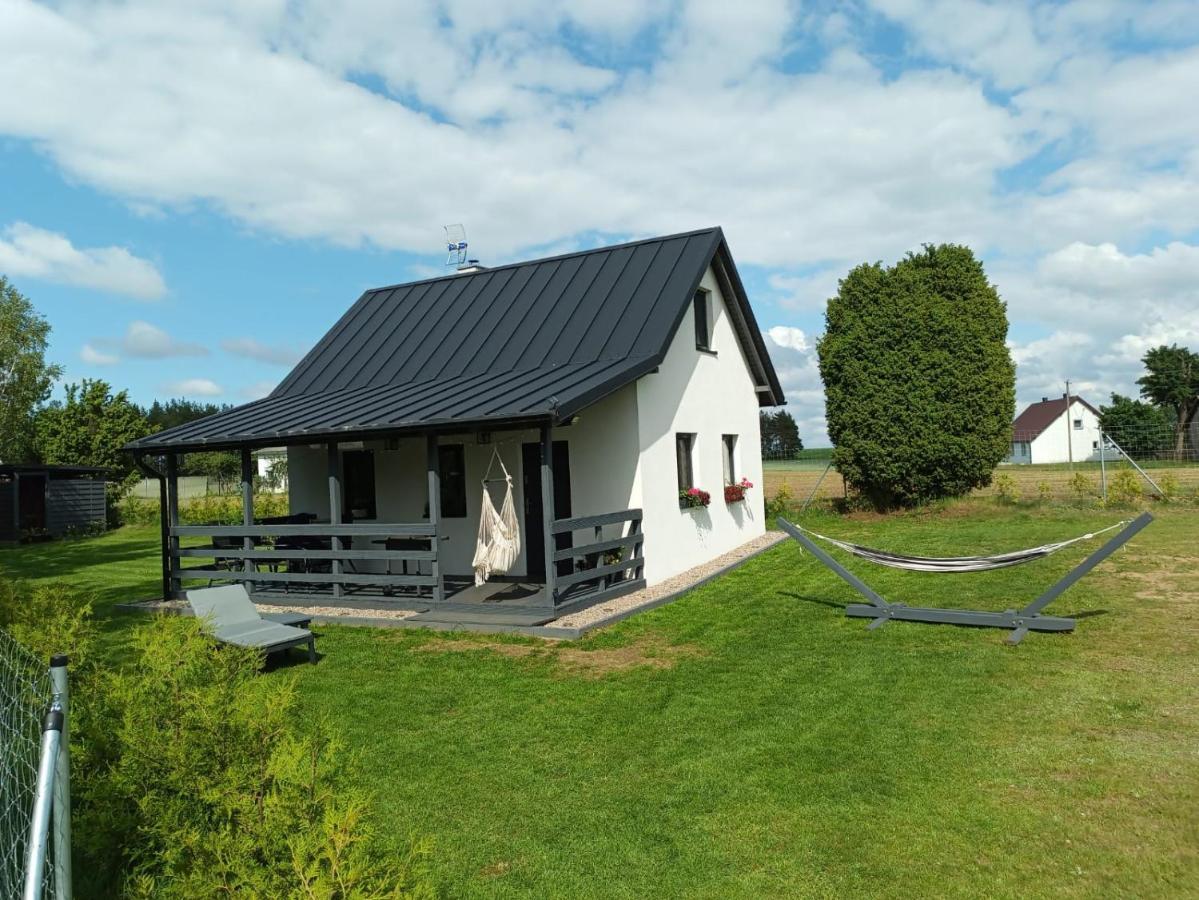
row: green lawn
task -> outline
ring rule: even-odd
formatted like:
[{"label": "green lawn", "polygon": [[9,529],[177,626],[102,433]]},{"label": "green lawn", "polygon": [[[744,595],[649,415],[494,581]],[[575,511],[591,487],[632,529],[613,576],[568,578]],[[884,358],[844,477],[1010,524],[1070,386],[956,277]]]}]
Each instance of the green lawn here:
[{"label": "green lawn", "polygon": [[[699,896],[1179,897],[1199,895],[1199,591],[1199,510],[1164,506],[1154,524],[1049,610],[1083,617],[1075,635],[1031,634],[1018,649],[1003,645],[1003,632],[895,623],[873,632],[840,611],[855,595],[790,542],[676,602],[578,643],[329,627],[322,629],[320,665],[293,665],[263,677],[297,675],[305,706],[334,720],[358,753],[360,778],[376,792],[381,832],[399,848],[413,834],[432,838],[436,870],[452,896],[606,897]],[[810,527],[886,548],[934,553],[1022,548],[1110,523],[1119,513],[1061,507],[1012,509],[979,500],[901,516],[809,517]],[[156,531],[125,529],[98,539],[0,552],[0,573],[58,575],[96,584],[104,604],[153,593],[157,583]],[[1076,546],[1041,563],[976,576],[931,576],[853,565],[885,594],[913,602],[1001,609],[1028,599],[1088,551]],[[110,619],[113,638],[138,620],[123,616]]]}]

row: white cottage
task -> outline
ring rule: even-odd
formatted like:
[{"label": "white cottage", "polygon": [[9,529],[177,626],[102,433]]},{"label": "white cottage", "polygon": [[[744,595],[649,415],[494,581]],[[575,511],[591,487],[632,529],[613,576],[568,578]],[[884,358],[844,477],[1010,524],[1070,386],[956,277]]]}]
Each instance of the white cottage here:
[{"label": "white cottage", "polygon": [[[714,228],[492,268],[473,267],[442,277],[367,291],[268,398],[144,438],[129,446],[144,462],[161,456],[168,504],[164,541],[164,592],[175,595],[188,578],[232,577],[250,584],[259,601],[438,606],[471,616],[498,615],[511,624],[534,624],[663,580],[744,544],[764,532],[758,410],[785,400],[721,229]],[[247,487],[242,525],[180,526],[173,486],[178,454],[216,448],[241,450],[247,474],[254,448],[286,446],[291,515],[280,521],[256,520]],[[476,587],[472,568],[484,489],[500,508],[507,485],[510,476],[521,547],[509,570]],[[708,506],[692,506],[680,497],[690,487],[710,494]],[[180,537],[210,537],[212,546],[180,549]],[[754,485],[741,501],[724,489],[745,479]],[[184,566],[190,556],[210,559],[201,566]]]},{"label": "white cottage", "polygon": [[1097,460],[1099,456],[1100,429],[1099,412],[1082,397],[1071,395],[1067,406],[1067,398],[1065,394],[1056,398],[1045,397],[1039,402],[1030,405],[1014,420],[1011,451],[1007,463],[1023,464],[1064,463],[1071,461]]}]

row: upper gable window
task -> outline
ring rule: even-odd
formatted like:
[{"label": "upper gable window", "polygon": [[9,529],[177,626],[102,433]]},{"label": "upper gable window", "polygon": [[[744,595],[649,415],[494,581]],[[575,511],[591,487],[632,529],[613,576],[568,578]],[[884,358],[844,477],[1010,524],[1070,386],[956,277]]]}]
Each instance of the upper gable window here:
[{"label": "upper gable window", "polygon": [[704,351],[711,350],[711,311],[710,292],[699,288],[694,295],[693,306],[695,325],[696,348]]}]

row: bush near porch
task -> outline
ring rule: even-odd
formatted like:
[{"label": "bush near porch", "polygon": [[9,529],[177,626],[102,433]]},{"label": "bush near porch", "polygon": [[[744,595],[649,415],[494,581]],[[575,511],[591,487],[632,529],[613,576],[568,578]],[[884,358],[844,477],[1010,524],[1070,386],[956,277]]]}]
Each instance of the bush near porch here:
[{"label": "bush near porch", "polygon": [[[234,495],[213,494],[180,501],[180,522],[187,525],[214,524],[236,525],[241,524],[243,514],[240,494]],[[159,500],[128,497],[120,505],[120,520],[127,525],[157,525],[159,520]],[[289,513],[288,495],[266,493],[254,495],[254,513],[256,518],[284,516]]]},{"label": "bush near porch", "polygon": [[[1173,897],[1199,894],[1199,761],[1196,756],[1199,629],[1198,510],[1188,505],[1154,505],[1156,522],[1050,608],[1082,617],[1074,635],[1031,635],[1014,650],[994,631],[894,623],[872,633],[840,610],[856,596],[789,542],[677,601],[580,642],[556,644],[518,638],[322,627],[320,664],[268,672],[263,680],[295,678],[298,707],[308,716],[325,715],[360,758],[350,776],[374,794],[381,840],[399,854],[413,832],[430,838],[435,877],[451,896]],[[814,514],[802,520],[816,530],[903,552],[943,554],[1025,547],[1095,529],[1130,513],[1063,506],[1002,506],[986,498],[890,516]],[[98,538],[0,551],[0,576],[65,577],[97,587],[102,616],[114,602],[153,593],[159,572],[155,529],[126,528]],[[929,576],[851,565],[888,597],[940,605],[999,610],[1034,595],[1087,553],[1079,546],[1029,566],[972,576]],[[133,616],[103,618],[108,665],[120,668]]]}]

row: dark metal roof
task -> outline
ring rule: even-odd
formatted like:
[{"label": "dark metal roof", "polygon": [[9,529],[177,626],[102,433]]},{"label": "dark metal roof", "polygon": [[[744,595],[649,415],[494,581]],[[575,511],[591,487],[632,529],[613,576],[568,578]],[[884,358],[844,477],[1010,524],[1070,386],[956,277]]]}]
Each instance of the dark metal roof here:
[{"label": "dark metal roof", "polygon": [[[1013,441],[1031,441],[1040,435],[1066,411],[1066,401],[1064,393],[1062,396],[1044,400],[1029,405],[1013,422]],[[1070,395],[1071,403],[1078,402],[1097,416],[1101,414],[1088,401],[1077,395]]]},{"label": "dark metal roof", "polygon": [[23,463],[19,464],[0,464],[0,475],[23,474],[29,473],[36,474],[46,474],[52,477],[87,476],[92,476],[109,474],[111,470],[104,467],[73,465],[55,465],[35,463]]},{"label": "dark metal roof", "polygon": [[311,439],[408,430],[552,420],[560,422],[659,365],[705,271],[712,264],[761,393],[761,405],[782,404],[782,392],[720,228],[713,228],[367,291],[267,398],[149,436],[129,445],[132,450],[181,449],[261,443],[296,443]]}]

